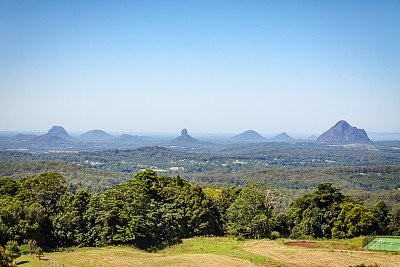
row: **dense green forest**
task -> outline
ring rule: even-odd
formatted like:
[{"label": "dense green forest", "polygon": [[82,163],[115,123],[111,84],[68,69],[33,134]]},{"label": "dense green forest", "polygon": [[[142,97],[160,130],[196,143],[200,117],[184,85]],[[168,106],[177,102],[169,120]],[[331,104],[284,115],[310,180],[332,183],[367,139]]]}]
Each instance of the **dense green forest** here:
[{"label": "dense green forest", "polygon": [[115,185],[125,183],[134,177],[134,173],[115,172],[111,172],[87,168],[74,163],[55,161],[48,162],[46,161],[37,161],[39,162],[22,163],[0,162],[0,178],[7,177],[15,179],[18,179],[22,177],[33,178],[42,173],[46,173],[57,172],[66,178],[68,185],[73,193],[79,190],[84,190],[90,193],[97,193],[112,189]]},{"label": "dense green forest", "polygon": [[17,257],[21,246],[30,251],[40,248],[50,250],[59,247],[79,246],[132,245],[142,249],[151,250],[159,249],[178,242],[183,238],[204,235],[232,235],[244,238],[275,238],[283,236],[298,238],[336,237],[341,238],[368,234],[374,230],[383,235],[400,235],[400,210],[390,214],[388,207],[384,201],[380,201],[369,209],[361,201],[353,199],[341,192],[330,183],[319,184],[313,192],[306,194],[291,202],[288,209],[282,208],[288,200],[278,188],[272,185],[265,185],[255,182],[240,188],[229,188],[224,190],[202,189],[179,177],[160,176],[150,169],[137,174],[125,184],[116,185],[114,189],[93,195],[83,190],[71,194],[64,177],[57,173],[44,173],[34,178],[22,178],[17,181],[10,178],[0,179],[0,246],[4,246],[6,250],[15,252],[13,257]]},{"label": "dense green forest", "polygon": [[352,237],[376,231],[381,234],[400,235],[400,152],[388,146],[342,147],[290,144],[259,144],[253,148],[249,145],[239,145],[219,154],[189,153],[170,150],[162,147],[145,147],[132,150],[108,150],[91,152],[34,154],[10,151],[0,151],[0,253],[14,257],[23,248],[33,251],[39,249],[50,250],[57,247],[80,246],[131,245],[148,250],[154,250],[179,242],[183,238],[201,235],[233,235],[242,238],[278,237],[309,238]]},{"label": "dense green forest", "polygon": [[[259,182],[263,184],[274,184],[284,191],[290,201],[298,198],[302,194],[309,193],[314,190],[318,184],[331,182],[343,192],[354,198],[361,199],[369,208],[380,200],[384,200],[389,206],[392,211],[400,208],[400,166],[372,166],[370,167],[348,167],[316,168],[296,170],[278,169],[244,170],[233,173],[207,172],[190,174],[182,173],[181,177],[204,188],[208,187],[216,189],[226,189],[233,186],[242,187],[251,182]],[[0,178],[9,177],[15,179],[23,177],[33,178],[44,172],[57,172],[66,178],[67,184],[73,193],[79,190],[84,190],[90,193],[97,193],[112,189],[115,185],[125,183],[134,177],[135,173],[115,172],[110,172],[88,168],[70,162],[54,162],[38,161],[40,162],[20,163],[0,162]]]},{"label": "dense green forest", "polygon": [[28,153],[9,151],[0,151],[0,161],[13,162],[56,161],[66,161],[76,163],[86,167],[110,171],[129,172],[138,172],[148,169],[154,169],[167,175],[199,173],[213,171],[223,173],[231,173],[243,170],[253,170],[269,168],[304,169],[318,167],[363,166],[386,165],[400,165],[400,150],[386,146],[370,149],[324,146],[319,146],[312,144],[282,143],[278,144],[268,143],[267,144],[247,145],[240,149],[230,151],[235,153],[226,152],[218,154],[191,153],[175,151],[162,147],[144,147],[133,150],[106,150],[91,152],[65,153],[51,153],[35,155]]},{"label": "dense green forest", "polygon": [[214,172],[191,174],[187,175],[188,179],[194,182],[221,183],[237,186],[242,186],[250,182],[272,183],[282,188],[295,189],[301,189],[314,188],[321,183],[331,182],[343,190],[347,189],[356,190],[376,191],[381,190],[396,190],[400,188],[400,166],[382,166],[360,167],[349,166],[351,167],[319,168],[304,169],[298,170],[276,169],[250,170],[245,170],[232,173],[222,173]]}]

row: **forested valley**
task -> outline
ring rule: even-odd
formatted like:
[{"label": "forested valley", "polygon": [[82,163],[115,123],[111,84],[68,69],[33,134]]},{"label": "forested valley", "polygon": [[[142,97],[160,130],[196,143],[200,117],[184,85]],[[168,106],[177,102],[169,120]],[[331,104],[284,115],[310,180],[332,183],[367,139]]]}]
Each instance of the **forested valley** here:
[{"label": "forested valley", "polygon": [[389,146],[383,146],[376,150],[355,148],[291,144],[267,144],[252,153],[248,152],[249,146],[237,145],[235,154],[230,151],[219,154],[191,153],[175,151],[162,147],[145,147],[132,150],[107,150],[91,152],[34,154],[11,151],[0,151],[0,245],[14,258],[23,252],[49,251],[62,247],[87,246],[130,245],[149,251],[154,251],[179,242],[184,238],[196,236],[234,236],[238,238],[345,238],[365,235],[375,231],[382,235],[400,235],[400,153]]},{"label": "forested valley", "polygon": [[153,169],[168,175],[186,174],[213,171],[224,173],[230,173],[242,170],[253,170],[269,168],[302,169],[324,167],[363,166],[386,165],[400,165],[400,148],[390,143],[383,143],[379,145],[362,147],[317,145],[312,143],[262,143],[255,144],[238,145],[217,153],[193,153],[177,151],[162,147],[143,147],[132,150],[106,150],[71,153],[51,153],[35,154],[13,151],[0,151],[0,161],[13,162],[58,161],[64,161],[76,163],[86,167],[110,171],[127,172],[138,172],[148,169]]},{"label": "forested valley", "polygon": [[[348,167],[337,167],[302,169],[281,169],[243,170],[225,173],[216,171],[193,173],[182,172],[178,175],[193,184],[203,188],[224,189],[246,186],[250,182],[259,182],[263,184],[273,184],[279,187],[287,196],[289,201],[295,200],[303,194],[310,193],[321,183],[332,183],[343,192],[352,197],[364,201],[367,206],[372,207],[378,200],[384,200],[388,205],[391,211],[397,210],[400,206],[400,166],[382,166],[360,167],[350,166]],[[99,193],[113,189],[115,185],[125,183],[134,177],[135,172],[113,172],[84,167],[74,163],[49,161],[23,163],[0,162],[0,177],[7,177],[18,180],[22,177],[34,178],[43,173],[57,172],[64,176],[72,194],[82,189],[90,193]]]},{"label": "forested valley", "polygon": [[376,230],[379,234],[400,235],[400,210],[391,213],[385,201],[379,201],[370,208],[366,207],[362,201],[349,197],[341,192],[330,183],[319,184],[313,192],[303,195],[290,203],[287,209],[283,208],[288,200],[283,192],[274,185],[252,182],[241,188],[233,187],[224,190],[206,189],[193,185],[178,176],[174,177],[160,176],[150,169],[136,174],[134,178],[105,192],[93,194],[80,190],[72,194],[64,177],[58,173],[44,173],[34,178],[22,178],[17,181],[10,178],[0,179],[0,244],[10,251],[40,249],[48,251],[58,247],[81,246],[132,245],[145,250],[156,250],[179,242],[182,238],[207,235],[232,235],[242,238],[273,238],[283,237],[304,238],[335,237],[342,238],[364,235]]}]

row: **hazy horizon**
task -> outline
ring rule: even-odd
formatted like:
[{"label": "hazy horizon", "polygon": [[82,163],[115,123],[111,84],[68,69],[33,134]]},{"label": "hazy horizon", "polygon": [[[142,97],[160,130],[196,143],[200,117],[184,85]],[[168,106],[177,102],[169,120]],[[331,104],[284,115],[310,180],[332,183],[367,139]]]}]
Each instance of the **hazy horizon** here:
[{"label": "hazy horizon", "polygon": [[[124,134],[136,135],[143,136],[148,136],[160,141],[173,139],[180,135],[180,131],[172,132],[142,132],[134,131],[136,132],[107,131],[103,130],[109,134],[115,137],[118,137]],[[189,135],[198,139],[211,142],[216,141],[223,141],[230,138],[234,136],[242,133],[247,130],[240,132],[233,133],[233,132],[218,133],[206,132],[191,132],[190,129],[187,129]],[[400,132],[372,132],[366,131],[369,137],[373,141],[377,141],[400,140]],[[0,130],[0,137],[10,137],[14,136],[18,134],[26,134],[41,135],[46,134],[49,130],[35,131],[4,131]],[[309,138],[313,136],[318,137],[324,132],[318,133],[285,132],[290,136],[296,139],[305,139]],[[259,132],[254,130],[266,139],[270,139],[283,132]],[[85,133],[92,130],[84,131],[72,131],[72,132],[67,129],[65,129],[71,136],[76,138]],[[103,129],[91,129],[94,130],[101,130]],[[253,130],[255,129],[247,129],[249,130]]]},{"label": "hazy horizon", "polygon": [[24,131],[45,132],[54,125],[61,125],[69,132],[84,132],[94,129],[101,129],[107,132],[134,133],[178,133],[186,127],[191,135],[239,133],[251,129],[264,135],[286,132],[290,135],[309,134],[321,134],[340,120],[345,120],[351,125],[369,132],[400,132],[400,1],[199,1],[17,1],[5,0],[0,5],[0,131]]}]

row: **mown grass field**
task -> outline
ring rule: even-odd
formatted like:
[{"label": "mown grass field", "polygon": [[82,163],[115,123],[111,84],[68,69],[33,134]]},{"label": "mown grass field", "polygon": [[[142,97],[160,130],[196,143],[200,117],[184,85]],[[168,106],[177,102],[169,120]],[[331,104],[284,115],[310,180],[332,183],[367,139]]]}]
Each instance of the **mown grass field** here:
[{"label": "mown grass field", "polygon": [[[50,261],[69,266],[175,266],[288,266],[354,266],[362,264],[384,266],[400,266],[400,254],[389,252],[377,252],[360,250],[362,238],[343,240],[315,240],[303,243],[306,246],[289,246],[284,244],[294,240],[282,239],[274,241],[268,240],[247,240],[243,241],[225,237],[197,237],[183,240],[183,242],[155,253],[148,253],[134,248],[126,247],[80,248],[72,249],[68,252],[60,252],[46,253],[44,257]],[[29,257],[24,256],[17,259],[18,266],[49,266],[49,264]]]}]

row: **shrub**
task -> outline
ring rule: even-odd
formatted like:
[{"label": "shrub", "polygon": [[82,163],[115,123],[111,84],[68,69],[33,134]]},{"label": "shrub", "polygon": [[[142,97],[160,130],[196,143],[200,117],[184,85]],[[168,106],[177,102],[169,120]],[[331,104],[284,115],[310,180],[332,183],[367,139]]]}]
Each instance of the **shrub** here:
[{"label": "shrub", "polygon": [[18,242],[16,241],[8,241],[5,247],[5,253],[13,260],[21,256],[20,247],[19,249]]},{"label": "shrub", "polygon": [[274,240],[280,238],[281,235],[280,234],[278,231],[273,231],[272,233],[271,231],[270,238],[270,239]]}]

